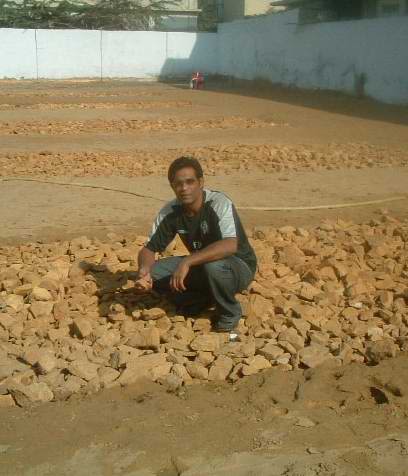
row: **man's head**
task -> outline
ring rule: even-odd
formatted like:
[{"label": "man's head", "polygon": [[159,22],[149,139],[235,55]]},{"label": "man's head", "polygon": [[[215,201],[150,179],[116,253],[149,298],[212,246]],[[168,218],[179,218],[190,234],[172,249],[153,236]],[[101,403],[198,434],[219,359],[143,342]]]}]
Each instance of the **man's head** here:
[{"label": "man's head", "polygon": [[195,203],[201,197],[204,184],[203,171],[200,164],[197,159],[183,156],[173,161],[168,170],[168,178],[171,186],[177,197],[183,205],[189,205]]}]

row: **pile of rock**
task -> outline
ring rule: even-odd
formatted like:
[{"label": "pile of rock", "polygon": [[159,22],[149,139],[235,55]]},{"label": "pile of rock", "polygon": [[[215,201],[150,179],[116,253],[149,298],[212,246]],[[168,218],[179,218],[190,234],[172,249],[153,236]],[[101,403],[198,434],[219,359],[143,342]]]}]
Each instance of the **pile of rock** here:
[{"label": "pile of rock", "polygon": [[204,120],[186,120],[172,119],[154,120],[132,119],[105,120],[99,119],[84,121],[71,121],[63,122],[53,121],[49,122],[45,121],[37,121],[33,122],[23,121],[14,123],[4,122],[0,123],[0,135],[7,135],[45,134],[50,135],[93,133],[96,132],[116,132],[120,133],[127,132],[175,131],[197,129],[219,129],[242,128],[254,128],[275,126],[275,123],[256,119],[249,119],[237,116]]},{"label": "pile of rock", "polygon": [[192,106],[192,101],[133,101],[135,102],[121,103],[113,102],[109,103],[103,102],[81,102],[59,103],[54,103],[46,102],[30,104],[0,104],[0,111],[21,109],[38,110],[45,110],[78,109],[82,110],[93,109],[120,109],[141,110],[157,108],[178,108]]},{"label": "pile of rock", "polygon": [[91,176],[117,176],[134,177],[152,175],[166,175],[170,163],[178,157],[185,155],[196,157],[200,160],[206,175],[230,174],[236,172],[261,170],[268,173],[291,171],[326,170],[358,168],[402,166],[408,166],[408,154],[402,151],[357,144],[332,144],[324,147],[300,146],[279,146],[267,144],[263,145],[213,146],[194,148],[147,150],[134,150],[131,154],[114,152],[55,153],[46,151],[26,154],[8,154],[0,157],[0,176],[39,176],[44,177],[69,175],[78,177]]},{"label": "pile of rock", "polygon": [[[23,405],[34,402],[68,398],[73,394],[94,392],[117,385],[128,385],[143,377],[157,381],[175,392],[184,385],[205,381],[236,380],[272,367],[286,371],[299,368],[312,368],[329,361],[336,365],[358,362],[374,364],[408,348],[408,222],[400,222],[386,215],[381,220],[361,225],[341,221],[324,223],[316,229],[309,230],[288,226],[278,229],[254,229],[252,241],[259,258],[259,272],[249,291],[239,297],[245,314],[239,325],[240,342],[229,342],[227,336],[211,332],[208,315],[193,319],[175,314],[171,304],[154,295],[138,296],[133,293],[137,253],[144,241],[143,237],[132,239],[111,235],[106,243],[81,237],[71,241],[48,244],[38,243],[0,249],[0,406]],[[166,255],[183,253],[178,241],[171,245]]]}]

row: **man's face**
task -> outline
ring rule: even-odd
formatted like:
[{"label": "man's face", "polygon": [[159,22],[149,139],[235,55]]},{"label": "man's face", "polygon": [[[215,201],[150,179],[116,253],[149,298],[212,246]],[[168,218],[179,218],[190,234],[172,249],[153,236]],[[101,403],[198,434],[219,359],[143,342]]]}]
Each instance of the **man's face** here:
[{"label": "man's face", "polygon": [[172,188],[175,193],[178,200],[184,205],[189,205],[195,202],[201,198],[204,183],[202,178],[198,180],[194,169],[190,167],[186,167],[176,172],[173,182],[171,184]]}]

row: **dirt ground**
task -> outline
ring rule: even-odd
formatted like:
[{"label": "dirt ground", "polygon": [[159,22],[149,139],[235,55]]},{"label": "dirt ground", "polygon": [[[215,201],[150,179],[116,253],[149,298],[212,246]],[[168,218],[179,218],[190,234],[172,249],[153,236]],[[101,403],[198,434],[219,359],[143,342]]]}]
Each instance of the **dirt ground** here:
[{"label": "dirt ground", "polygon": [[[166,169],[171,160],[186,153],[201,158],[207,177],[207,186],[226,192],[239,207],[295,207],[328,205],[328,210],[241,211],[246,228],[289,225],[315,228],[322,220],[339,218],[360,223],[376,218],[386,208],[395,218],[408,219],[408,109],[330,93],[271,88],[253,84],[225,85],[210,82],[205,91],[190,91],[185,84],[143,83],[132,81],[20,81],[0,81],[0,245],[16,245],[24,242],[65,240],[81,235],[103,238],[108,232],[145,235],[160,204],[172,196],[166,181]],[[408,475],[408,356],[402,355],[371,368],[361,364],[292,372],[270,371],[243,379],[236,384],[196,384],[175,395],[156,384],[144,381],[124,389],[109,389],[92,396],[74,398],[30,408],[0,409],[0,474],[15,476],[82,475],[165,476],[186,475]],[[381,204],[333,209],[329,205],[395,199]],[[74,183],[114,189],[80,188]]]}]

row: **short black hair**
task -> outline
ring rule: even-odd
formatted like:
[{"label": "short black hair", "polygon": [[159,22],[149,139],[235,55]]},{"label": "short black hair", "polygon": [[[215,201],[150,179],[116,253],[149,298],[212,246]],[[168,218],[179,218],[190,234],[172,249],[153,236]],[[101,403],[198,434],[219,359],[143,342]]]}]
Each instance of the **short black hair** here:
[{"label": "short black hair", "polygon": [[186,167],[193,168],[195,172],[196,178],[199,179],[203,177],[203,171],[201,166],[198,160],[192,157],[188,156],[182,156],[173,161],[170,166],[168,170],[168,179],[171,184],[174,180],[175,176],[178,171]]}]

